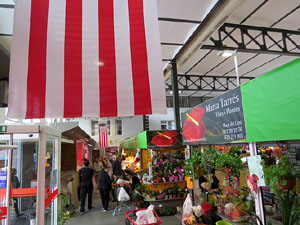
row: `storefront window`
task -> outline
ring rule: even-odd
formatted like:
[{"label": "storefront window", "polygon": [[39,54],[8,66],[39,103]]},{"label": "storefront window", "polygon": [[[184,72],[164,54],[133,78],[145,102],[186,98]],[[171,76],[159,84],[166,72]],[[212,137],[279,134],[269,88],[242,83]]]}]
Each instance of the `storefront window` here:
[{"label": "storefront window", "polygon": [[161,121],[161,130],[174,130],[176,129],[175,125],[175,121]]},{"label": "storefront window", "polygon": [[92,136],[94,136],[98,134],[99,134],[99,125],[98,121],[91,121],[92,131]]},{"label": "storefront window", "polygon": [[108,135],[111,135],[110,129],[111,130],[110,124],[110,120],[108,120],[107,123],[108,127],[107,125],[107,129]]},{"label": "storefront window", "polygon": [[122,120],[117,120],[115,121],[116,131],[116,135],[122,135]]}]

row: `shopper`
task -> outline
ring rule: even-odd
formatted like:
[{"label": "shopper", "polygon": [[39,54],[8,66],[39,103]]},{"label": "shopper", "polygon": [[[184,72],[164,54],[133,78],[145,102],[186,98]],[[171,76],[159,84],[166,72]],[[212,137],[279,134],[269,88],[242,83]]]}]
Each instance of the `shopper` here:
[{"label": "shopper", "polygon": [[126,168],[127,162],[126,164],[125,157],[126,156],[122,156],[121,161],[121,166],[122,170],[125,170]]},{"label": "shopper", "polygon": [[84,214],[85,210],[85,205],[86,195],[88,195],[88,208],[90,211],[93,207],[92,206],[92,201],[93,183],[94,171],[91,167],[90,169],[89,166],[90,162],[86,160],[85,162],[84,160],[84,168],[80,169],[79,173],[80,181],[80,210],[81,214]]},{"label": "shopper", "polygon": [[217,177],[215,175],[213,170],[212,174],[211,174],[200,176],[199,181],[199,186],[203,194],[207,195],[206,196],[207,202],[208,200],[208,196],[209,194],[218,193],[220,192],[219,183],[220,183]]},{"label": "shopper", "polygon": [[[18,188],[20,187],[20,183],[18,177],[16,176],[17,170],[14,168],[12,168],[11,171],[11,184],[12,188]],[[25,214],[19,212],[18,205],[18,198],[16,198],[14,197],[13,199],[15,212],[17,217],[19,217],[23,215]]]},{"label": "shopper", "polygon": [[102,204],[102,209],[104,212],[108,210],[109,200],[109,191],[110,191],[112,186],[112,182],[110,177],[108,174],[108,169],[109,168],[105,167],[100,174],[99,179],[99,188]]},{"label": "shopper", "polygon": [[108,173],[111,177],[113,173],[112,164],[106,155],[103,160],[105,164],[108,169]]},{"label": "shopper", "polygon": [[123,176],[122,175],[122,170],[120,158],[121,157],[117,157],[115,161],[114,160],[112,165],[113,169],[113,175],[117,177]]}]

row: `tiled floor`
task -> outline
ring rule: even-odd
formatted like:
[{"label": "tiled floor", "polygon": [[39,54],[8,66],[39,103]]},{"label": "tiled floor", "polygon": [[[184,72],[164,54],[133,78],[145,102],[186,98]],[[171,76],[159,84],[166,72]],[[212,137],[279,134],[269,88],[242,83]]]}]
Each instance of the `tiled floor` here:
[{"label": "tiled floor", "polygon": [[[93,203],[93,205],[96,207],[90,211],[88,209],[84,215],[80,215],[79,211],[77,210],[75,214],[71,217],[70,221],[68,221],[66,225],[125,225],[125,209],[121,209],[123,210],[121,212],[117,212],[117,216],[112,216],[113,210],[115,206],[115,204],[110,202],[109,211],[103,213],[101,209],[100,211],[100,200],[97,195]],[[180,223],[178,219],[174,216],[169,216],[167,217],[162,217],[162,225],[180,225]]]}]

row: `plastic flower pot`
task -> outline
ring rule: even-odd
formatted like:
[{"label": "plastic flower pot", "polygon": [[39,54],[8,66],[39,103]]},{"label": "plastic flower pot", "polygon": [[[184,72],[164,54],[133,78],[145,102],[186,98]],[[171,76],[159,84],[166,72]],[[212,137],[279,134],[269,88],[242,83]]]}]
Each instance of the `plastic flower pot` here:
[{"label": "plastic flower pot", "polygon": [[216,225],[232,225],[230,222],[222,220],[218,221],[217,220]]},{"label": "plastic flower pot", "polygon": [[176,183],[178,180],[178,176],[174,176],[176,177],[174,178]]},{"label": "plastic flower pot", "polygon": [[294,177],[290,177],[292,178],[284,178],[284,180],[288,183],[285,185],[281,185],[282,189],[285,190],[292,190],[296,184],[296,178]]},{"label": "plastic flower pot", "polygon": [[177,198],[180,198],[181,196],[181,194],[177,194]]},{"label": "plastic flower pot", "polygon": [[174,200],[177,196],[177,194],[173,194],[172,198],[173,197]]},{"label": "plastic flower pot", "polygon": [[225,174],[226,176],[230,176],[230,168],[224,168]]}]

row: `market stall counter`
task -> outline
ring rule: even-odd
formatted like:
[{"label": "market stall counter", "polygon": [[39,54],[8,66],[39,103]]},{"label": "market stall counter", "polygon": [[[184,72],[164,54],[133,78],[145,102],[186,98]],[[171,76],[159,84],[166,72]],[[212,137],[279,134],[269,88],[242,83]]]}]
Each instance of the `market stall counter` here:
[{"label": "market stall counter", "polygon": [[[217,97],[201,104],[181,114],[183,132],[183,140],[190,150],[191,155],[199,154],[195,160],[190,160],[190,170],[192,174],[200,170],[194,165],[201,164],[200,169],[205,170],[206,181],[200,184],[212,197],[209,204],[214,205],[223,204],[227,210],[227,218],[238,218],[238,213],[233,207],[248,213],[244,216],[245,221],[249,215],[257,215],[263,225],[272,220],[265,209],[273,209],[278,216],[282,211],[282,223],[286,225],[292,223],[300,217],[293,209],[298,207],[291,208],[293,202],[299,204],[295,186],[299,173],[300,147],[299,143],[300,137],[300,122],[299,118],[300,112],[299,101],[300,91],[299,87],[300,79],[298,75],[300,68],[300,58],[290,62]],[[212,183],[206,175],[215,173],[207,170],[210,168],[218,169],[226,173],[225,184],[221,182],[225,188],[221,194],[214,196],[210,193]],[[232,154],[228,151],[223,152],[215,146],[222,146],[228,149],[236,147],[250,152],[250,156],[244,155],[244,162],[249,169],[249,174],[247,178],[247,185],[241,187],[240,173],[242,169],[238,168],[242,157],[236,153]],[[268,187],[271,194],[276,196],[280,200],[275,204],[262,197],[268,191],[263,191],[262,187]],[[267,157],[259,155],[258,147],[265,146],[271,148]],[[202,149],[192,153],[192,145]],[[228,202],[227,198],[228,194],[233,196],[233,202]],[[251,201],[255,203],[255,210],[253,206],[249,205]],[[188,214],[183,218],[192,220]],[[295,181],[290,185],[290,177]],[[264,203],[268,203],[268,207],[264,207]],[[281,149],[278,154],[276,148]]]}]

